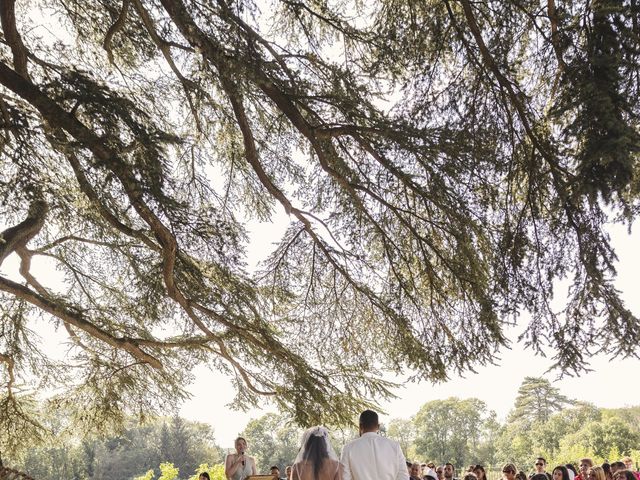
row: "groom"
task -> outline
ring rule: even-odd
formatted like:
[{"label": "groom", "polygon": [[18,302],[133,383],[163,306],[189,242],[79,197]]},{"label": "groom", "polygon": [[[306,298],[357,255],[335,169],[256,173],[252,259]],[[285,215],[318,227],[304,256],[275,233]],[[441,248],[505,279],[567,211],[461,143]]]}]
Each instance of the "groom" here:
[{"label": "groom", "polygon": [[360,438],[354,440],[344,446],[341,457],[341,463],[343,467],[343,480],[409,480],[404,456],[398,443],[378,435],[379,421],[377,413],[370,410],[366,410],[360,414],[359,423]]}]

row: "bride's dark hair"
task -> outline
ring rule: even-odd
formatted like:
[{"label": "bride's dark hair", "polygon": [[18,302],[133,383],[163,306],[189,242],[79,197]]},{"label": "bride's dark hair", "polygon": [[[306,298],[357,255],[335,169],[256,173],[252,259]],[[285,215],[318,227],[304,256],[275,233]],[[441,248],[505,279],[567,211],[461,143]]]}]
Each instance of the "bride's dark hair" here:
[{"label": "bride's dark hair", "polygon": [[310,435],[305,444],[303,459],[311,463],[313,467],[314,478],[317,480],[325,458],[328,458],[329,454],[327,450],[327,446],[325,440],[320,436],[314,435]]}]

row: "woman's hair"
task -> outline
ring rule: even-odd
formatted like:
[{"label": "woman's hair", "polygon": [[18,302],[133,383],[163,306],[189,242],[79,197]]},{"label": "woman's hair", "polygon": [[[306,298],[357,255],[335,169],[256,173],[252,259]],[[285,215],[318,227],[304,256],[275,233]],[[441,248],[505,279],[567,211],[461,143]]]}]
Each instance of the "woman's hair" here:
[{"label": "woman's hair", "polygon": [[527,475],[525,472],[521,471],[517,473],[515,478],[519,480],[527,480]]},{"label": "woman's hair", "polygon": [[473,471],[475,474],[478,470],[482,472],[483,476],[483,479],[486,480],[486,477],[487,479],[485,468],[482,466],[484,465],[476,464],[473,469]]},{"label": "woman's hair", "polygon": [[632,471],[627,469],[623,469],[625,470],[618,470],[614,475],[614,480],[636,480],[636,479]]},{"label": "woman's hair", "polygon": [[602,468],[604,472],[606,480],[612,478],[611,468],[610,464],[605,462],[605,463],[602,464]]},{"label": "woman's hair", "polygon": [[246,439],[240,436],[238,437],[234,440],[234,445],[238,443],[240,441],[244,441],[246,445],[247,443]]},{"label": "woman's hair", "polygon": [[560,466],[556,466],[553,470],[554,475],[555,473],[558,470],[562,472],[562,480],[570,480],[569,473],[569,472],[566,466],[562,465],[558,465]]},{"label": "woman's hair", "polygon": [[504,473],[509,472],[513,472],[515,475],[518,471],[516,467],[513,463],[506,463],[502,468],[502,472]]},{"label": "woman's hair", "polygon": [[574,465],[570,463],[569,463],[565,465],[565,469],[566,468],[570,470],[575,474],[573,475],[577,475],[577,471]]},{"label": "woman's hair", "polygon": [[316,435],[310,435],[307,440],[304,446],[304,454],[303,459],[311,463],[313,467],[314,478],[317,480],[325,458],[329,458],[329,453],[327,450],[327,445],[323,437]]},{"label": "woman's hair", "polygon": [[211,480],[210,479],[209,473],[205,472],[203,472],[199,474],[199,480],[203,478],[207,480]]},{"label": "woman's hair", "polygon": [[596,467],[590,467],[589,470],[593,472],[595,474],[596,480],[606,480],[606,478],[605,473],[603,468],[598,466],[594,466]]},{"label": "woman's hair", "polygon": [[478,480],[476,475],[472,472],[468,472],[464,475],[463,480]]}]

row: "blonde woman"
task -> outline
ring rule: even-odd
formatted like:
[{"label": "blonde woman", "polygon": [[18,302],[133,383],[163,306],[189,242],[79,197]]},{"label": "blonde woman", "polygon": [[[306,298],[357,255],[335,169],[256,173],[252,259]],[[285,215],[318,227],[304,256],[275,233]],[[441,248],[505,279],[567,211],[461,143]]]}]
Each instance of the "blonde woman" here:
[{"label": "blonde woman", "polygon": [[248,447],[246,440],[241,437],[237,437],[234,444],[237,453],[227,455],[225,462],[225,475],[228,480],[243,480],[248,476],[257,474],[254,458],[246,455],[245,453]]},{"label": "blonde woman", "polygon": [[587,471],[587,476],[588,480],[606,480],[606,476],[603,468],[599,466],[593,466],[595,467],[590,467]]}]

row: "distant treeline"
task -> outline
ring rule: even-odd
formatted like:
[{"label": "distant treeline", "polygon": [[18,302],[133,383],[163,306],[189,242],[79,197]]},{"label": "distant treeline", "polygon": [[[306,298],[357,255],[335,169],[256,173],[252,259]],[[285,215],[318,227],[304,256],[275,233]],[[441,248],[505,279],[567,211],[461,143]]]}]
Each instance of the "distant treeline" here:
[{"label": "distant treeline", "polygon": [[[617,460],[627,454],[640,463],[640,406],[616,409],[599,408],[591,404],[576,402],[563,395],[545,379],[526,377],[519,389],[512,410],[505,422],[499,422],[496,413],[488,409],[484,402],[476,398],[435,400],[427,402],[410,418],[393,419],[383,425],[381,434],[398,440],[408,460],[423,462],[432,461],[437,463],[452,462],[460,471],[469,465],[481,463],[490,471],[505,463],[515,463],[521,471],[531,472],[535,457],[544,456],[550,466],[578,461],[581,457],[591,457],[598,463]],[[222,464],[225,452],[216,444],[211,426],[174,417],[158,420],[145,426],[129,425],[120,435],[104,439],[63,440],[52,447],[29,449],[17,465],[38,480],[128,480],[138,477],[190,479],[202,464],[212,465],[210,473],[222,478]],[[298,451],[301,429],[284,415],[269,413],[249,422],[241,435],[248,440],[250,454],[255,457],[259,473],[268,473],[271,465],[278,465],[283,473],[285,466],[291,464]],[[356,429],[332,430],[335,450],[339,452],[344,443],[357,435]]]}]

